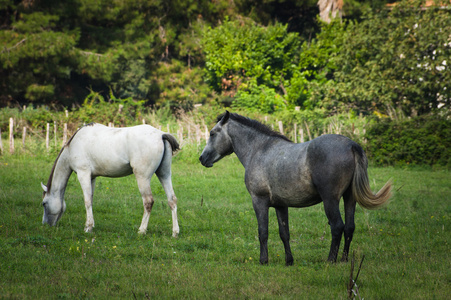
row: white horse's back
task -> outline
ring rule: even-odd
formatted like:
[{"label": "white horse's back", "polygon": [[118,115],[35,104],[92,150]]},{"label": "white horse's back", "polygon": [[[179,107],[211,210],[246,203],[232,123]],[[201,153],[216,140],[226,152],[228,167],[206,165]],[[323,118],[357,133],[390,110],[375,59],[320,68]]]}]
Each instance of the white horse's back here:
[{"label": "white horse's back", "polygon": [[120,177],[132,174],[137,172],[154,173],[162,159],[164,151],[163,132],[149,125],[141,125],[132,127],[118,128],[112,128],[99,124],[95,124],[84,127],[76,134],[68,147],[70,153],[72,164],[72,169],[76,172],[89,170],[92,176]]}]

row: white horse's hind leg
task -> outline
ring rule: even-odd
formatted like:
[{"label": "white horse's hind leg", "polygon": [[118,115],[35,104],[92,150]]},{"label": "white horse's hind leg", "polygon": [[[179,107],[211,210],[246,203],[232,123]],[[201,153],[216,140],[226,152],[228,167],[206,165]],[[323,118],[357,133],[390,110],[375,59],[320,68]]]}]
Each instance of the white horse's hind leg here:
[{"label": "white horse's hind leg", "polygon": [[139,229],[138,233],[143,234],[145,234],[147,230],[149,220],[154,201],[151,190],[150,185],[150,178],[148,178],[140,176],[136,176],[138,187],[142,196],[143,201],[144,211],[142,222]]},{"label": "white horse's hind leg", "polygon": [[171,177],[171,171],[170,167],[171,163],[170,159],[168,164],[167,159],[159,168],[156,173],[158,178],[164,189],[167,196],[168,202],[172,212],[173,228],[173,237],[177,237],[179,233],[179,228],[177,214],[177,199],[173,189]]},{"label": "white horse's hind leg", "polygon": [[94,192],[95,182],[95,178],[91,179],[91,174],[87,172],[78,172],[77,176],[83,191],[85,205],[86,211],[87,217],[86,215],[85,232],[91,232],[93,227],[94,227],[94,221],[92,207],[92,201]]},{"label": "white horse's hind leg", "polygon": [[173,237],[177,237],[179,233],[179,228],[177,214],[177,199],[173,190],[172,184],[171,177],[164,178],[159,176],[158,177],[164,189],[167,196],[169,206],[170,206],[172,212],[173,228]]}]

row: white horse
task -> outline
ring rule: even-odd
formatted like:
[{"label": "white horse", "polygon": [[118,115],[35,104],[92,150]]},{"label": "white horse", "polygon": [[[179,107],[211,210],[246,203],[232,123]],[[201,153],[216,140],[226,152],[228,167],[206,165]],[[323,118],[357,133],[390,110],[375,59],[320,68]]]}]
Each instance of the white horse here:
[{"label": "white horse", "polygon": [[177,217],[177,199],[173,190],[171,178],[171,165],[173,152],[179,149],[179,144],[173,136],[163,132],[149,125],[145,125],[123,128],[110,128],[99,124],[91,123],[79,129],[61,150],[53,166],[47,185],[41,184],[44,191],[44,198],[42,204],[44,208],[43,224],[48,223],[51,227],[60,219],[66,208],[64,195],[68,180],[72,172],[76,173],[83,191],[85,205],[87,215],[85,227],[85,232],[90,232],[94,226],[94,221],[92,209],[92,202],[96,176],[115,177],[123,177],[134,173],[143,199],[144,213],[139,233],[145,234],[154,201],[150,186],[150,178],[155,172],[166,193],[169,205],[172,211],[173,227],[173,236],[176,237],[179,233],[179,229]]}]

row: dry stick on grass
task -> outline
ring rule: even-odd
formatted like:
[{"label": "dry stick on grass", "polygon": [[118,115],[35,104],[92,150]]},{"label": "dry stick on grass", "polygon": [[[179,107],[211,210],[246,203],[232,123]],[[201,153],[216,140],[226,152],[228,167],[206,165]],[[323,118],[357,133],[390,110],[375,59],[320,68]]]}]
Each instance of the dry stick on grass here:
[{"label": "dry stick on grass", "polygon": [[353,273],[355,261],[355,252],[353,252],[353,255],[351,263],[351,267],[350,278],[348,286],[348,295],[349,299],[354,299],[357,295],[358,299],[362,299],[360,296],[358,289],[358,287],[356,283],[362,266],[365,255],[362,256],[362,259],[355,279],[353,279]]}]

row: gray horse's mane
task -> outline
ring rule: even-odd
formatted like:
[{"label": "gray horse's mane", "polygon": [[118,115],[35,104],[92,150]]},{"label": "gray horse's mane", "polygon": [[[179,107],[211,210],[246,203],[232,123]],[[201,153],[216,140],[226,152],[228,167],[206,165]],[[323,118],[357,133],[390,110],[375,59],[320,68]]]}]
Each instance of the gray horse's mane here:
[{"label": "gray horse's mane", "polygon": [[53,165],[48,181],[46,186],[47,188],[47,192],[50,192],[52,184],[53,176],[55,169],[57,163],[64,149],[69,146],[69,145],[75,136],[82,128],[95,125],[95,123],[90,123],[88,124],[87,124],[78,129],[71,137],[67,143],[62,147]]},{"label": "gray horse's mane", "polygon": [[[229,118],[241,124],[251,128],[263,134],[273,137],[280,138],[287,141],[292,142],[292,141],[285,136],[273,130],[266,125],[261,123],[260,122],[240,115],[235,113],[230,113],[230,117]],[[225,114],[221,114],[217,119],[217,123],[221,120],[224,115]]]}]

